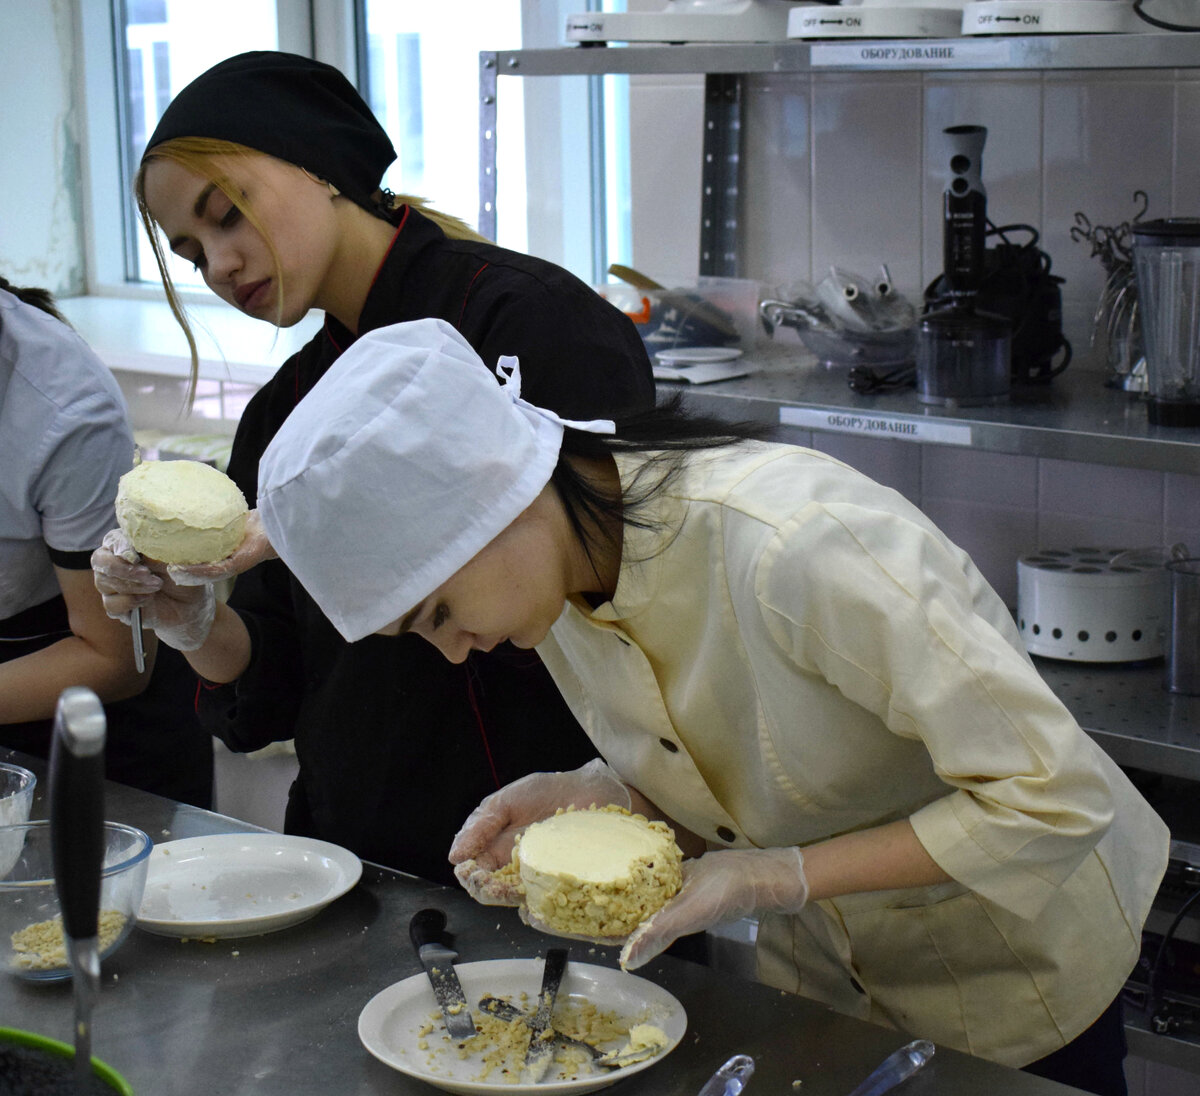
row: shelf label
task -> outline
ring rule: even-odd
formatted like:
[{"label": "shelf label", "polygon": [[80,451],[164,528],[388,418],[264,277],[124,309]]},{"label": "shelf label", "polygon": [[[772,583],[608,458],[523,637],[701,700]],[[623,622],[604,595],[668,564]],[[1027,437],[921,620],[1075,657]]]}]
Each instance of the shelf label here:
[{"label": "shelf label", "polygon": [[824,409],[785,407],[780,409],[780,424],[831,432],[846,433],[922,443],[968,446],[972,446],[972,431],[970,426],[927,420],[919,420]]},{"label": "shelf label", "polygon": [[985,41],[973,42],[949,40],[886,42],[864,40],[852,43],[813,44],[810,53],[810,67],[938,68],[1006,66],[1012,61],[1012,44],[1004,41]]}]

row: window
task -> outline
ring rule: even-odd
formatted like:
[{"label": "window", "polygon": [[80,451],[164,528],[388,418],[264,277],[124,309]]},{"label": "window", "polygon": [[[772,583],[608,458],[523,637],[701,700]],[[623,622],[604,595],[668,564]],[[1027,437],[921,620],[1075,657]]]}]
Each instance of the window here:
[{"label": "window", "polygon": [[[476,227],[479,195],[479,52],[561,46],[566,14],[598,5],[598,0],[456,0],[452,6],[409,0],[91,0],[79,0],[87,112],[86,261],[89,294],[159,296],[158,275],[132,199],[131,184],[146,141],[169,101],[186,83],[218,60],[251,49],[281,49],[319,58],[351,74],[392,139],[398,156],[383,182],[396,192],[412,194]],[[626,127],[624,77],[604,77],[603,113],[597,113],[599,77],[542,80],[503,80],[497,128],[497,242],[519,251],[529,250],[591,279],[604,269],[605,256],[628,253],[627,140],[610,132]],[[203,285],[190,265],[177,260],[171,272],[181,290]],[[592,148],[601,116],[608,131],[604,152]]]},{"label": "window", "polygon": [[[148,139],[169,102],[192,79],[222,59],[252,49],[278,49],[276,0],[206,0],[202,5],[188,0],[118,0],[118,55],[123,61],[118,82],[122,114],[121,173],[128,204],[126,252],[129,256],[128,279],[134,281],[157,281],[158,274],[150,246],[139,226],[132,196],[132,181]],[[170,275],[179,288],[203,286],[203,280],[190,264],[171,255]]]},{"label": "window", "polygon": [[[479,159],[478,136],[479,53],[483,50],[519,49],[522,39],[521,0],[456,0],[452,5],[365,0],[366,53],[365,96],[395,145],[398,157],[383,180],[391,190],[423,198],[435,207],[478,227]],[[497,230],[498,242],[517,250],[526,249],[524,127],[521,87],[518,81],[500,105],[505,140],[499,147],[498,177],[505,188],[504,216]]]}]

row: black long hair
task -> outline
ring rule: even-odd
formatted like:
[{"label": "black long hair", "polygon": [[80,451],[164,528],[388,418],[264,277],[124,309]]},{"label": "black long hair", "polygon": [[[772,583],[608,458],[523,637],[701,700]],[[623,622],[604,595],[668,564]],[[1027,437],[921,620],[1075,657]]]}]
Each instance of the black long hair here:
[{"label": "black long hair", "polygon": [[[606,537],[617,538],[625,527],[670,533],[649,511],[649,504],[669,488],[686,466],[690,455],[698,451],[727,448],[772,437],[776,429],[768,422],[727,420],[684,410],[682,393],[675,393],[649,409],[615,419],[616,434],[604,435],[566,428],[558,461],[551,478],[572,527],[590,558]],[[619,453],[645,453],[649,455],[630,484],[615,495],[602,489],[576,462],[607,458]]]},{"label": "black long hair", "polygon": [[18,287],[13,285],[4,277],[0,275],[0,288],[10,293],[26,304],[34,306],[65,323],[69,322],[57,309],[53,295],[48,290],[34,287]]}]

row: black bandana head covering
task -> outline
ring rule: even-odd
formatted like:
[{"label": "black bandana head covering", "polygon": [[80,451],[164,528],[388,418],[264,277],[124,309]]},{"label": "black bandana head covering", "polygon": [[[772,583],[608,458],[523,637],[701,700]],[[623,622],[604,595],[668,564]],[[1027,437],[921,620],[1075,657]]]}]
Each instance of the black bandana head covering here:
[{"label": "black bandana head covering", "polygon": [[340,71],[329,65],[294,54],[271,51],[253,51],[230,57],[207,70],[182,89],[166,109],[147,144],[146,151],[174,137],[203,137],[234,142],[292,163],[329,182],[361,206],[371,209],[371,196],[379,187],[383,173],[396,156],[392,143],[364,100]]}]

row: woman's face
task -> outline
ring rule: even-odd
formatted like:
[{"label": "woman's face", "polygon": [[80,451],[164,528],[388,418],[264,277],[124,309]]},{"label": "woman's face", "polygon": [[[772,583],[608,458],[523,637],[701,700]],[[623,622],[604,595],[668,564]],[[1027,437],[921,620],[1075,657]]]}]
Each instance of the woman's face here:
[{"label": "woman's face", "polygon": [[337,252],[339,227],[330,190],[297,167],[264,154],[213,157],[214,173],[227,180],[243,204],[251,208],[274,246],[279,267],[263,235],[221,189],[208,179],[169,159],[154,159],[145,166],[143,187],[146,204],[174,252],[195,265],[214,294],[250,316],[287,327],[297,323],[311,307],[320,307],[323,287]]},{"label": "woman's face", "polygon": [[454,663],[462,663],[473,648],[486,651],[507,640],[520,648],[532,648],[543,640],[561,613],[572,586],[568,556],[560,550],[563,543],[553,523],[539,513],[537,502],[403,619],[379,631],[387,636],[409,631],[426,639]]}]

